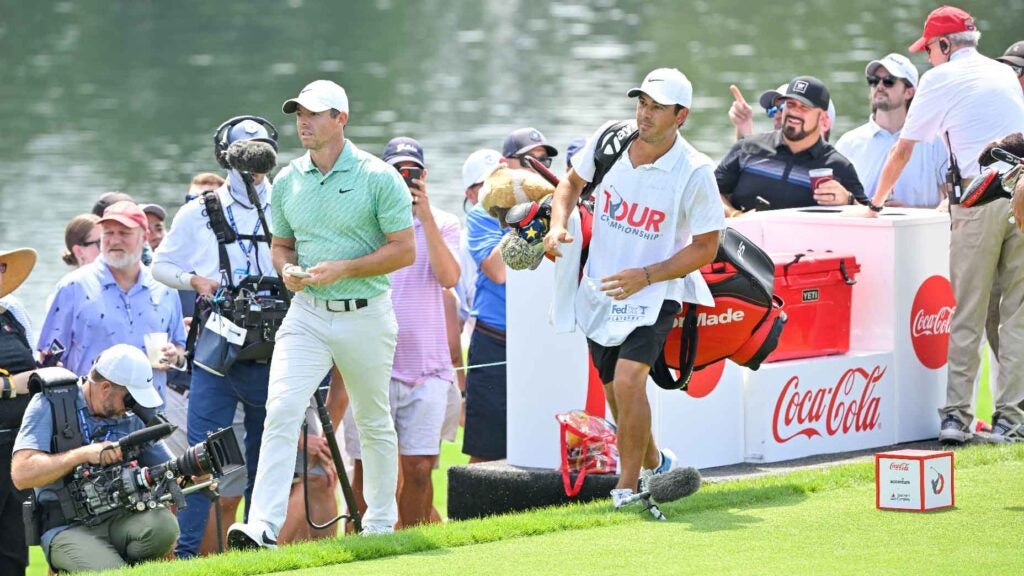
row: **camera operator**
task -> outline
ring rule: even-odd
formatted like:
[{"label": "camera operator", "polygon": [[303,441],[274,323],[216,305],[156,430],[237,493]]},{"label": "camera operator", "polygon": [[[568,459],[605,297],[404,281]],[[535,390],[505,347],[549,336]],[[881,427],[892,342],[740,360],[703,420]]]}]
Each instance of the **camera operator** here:
[{"label": "camera operator", "polygon": [[[180,290],[193,290],[204,298],[196,312],[190,331],[189,345],[195,347],[194,358],[201,358],[214,341],[194,338],[193,334],[202,328],[214,300],[229,304],[243,292],[254,288],[247,278],[278,278],[271,260],[269,242],[262,231],[257,208],[250,198],[241,174],[227,164],[227,149],[232,142],[251,140],[266,142],[276,149],[277,130],[267,120],[253,116],[239,116],[224,122],[214,133],[214,155],[222,167],[229,170],[227,181],[216,190],[205,192],[182,207],[174,219],[171,229],[156,252],[153,267],[154,278],[168,286]],[[187,433],[189,445],[202,441],[210,431],[231,427],[238,404],[244,409],[245,440],[248,477],[244,491],[247,505],[251,498],[265,417],[271,346],[264,346],[264,353],[243,354],[220,376],[195,363],[189,392]],[[204,494],[196,493],[186,497],[187,507],[179,512],[181,537],[175,551],[178,557],[189,558],[198,554],[207,523],[210,501]],[[272,186],[266,174],[253,174],[253,185],[268,222],[272,222],[270,207]],[[222,306],[219,313],[239,324],[238,313]],[[226,486],[225,496],[234,496],[233,486]],[[245,349],[253,350],[248,344],[262,344],[247,338]],[[260,330],[245,326],[253,337]]]},{"label": "camera operator", "polygon": [[[11,474],[14,484],[20,489],[36,488],[37,514],[42,514],[41,541],[44,552],[53,570],[71,572],[109,569],[163,556],[170,550],[178,534],[177,522],[170,511],[161,506],[141,512],[118,511],[100,523],[90,526],[78,521],[67,521],[58,502],[71,496],[61,482],[81,464],[107,465],[122,461],[121,451],[114,443],[144,426],[136,415],[127,415],[126,400],[147,408],[155,408],[161,404],[160,396],[152,384],[153,372],[146,354],[131,345],[117,344],[101,353],[89,375],[79,380],[75,413],[61,423],[53,404],[45,393],[37,394],[30,402],[14,446]],[[157,465],[173,457],[160,441],[147,446],[140,454],[139,465]],[[82,446],[63,452],[54,449],[72,426],[79,427]]]}]

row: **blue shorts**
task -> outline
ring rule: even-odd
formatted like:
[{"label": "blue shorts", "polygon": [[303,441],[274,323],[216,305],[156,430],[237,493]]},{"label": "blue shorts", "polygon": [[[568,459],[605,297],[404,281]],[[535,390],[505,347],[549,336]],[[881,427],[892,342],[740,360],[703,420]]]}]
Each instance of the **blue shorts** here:
[{"label": "blue shorts", "polygon": [[466,378],[465,428],[462,453],[480,458],[491,459],[502,459],[506,458],[507,418],[507,371],[504,363],[506,359],[506,346],[502,331],[483,325],[478,321],[472,333],[468,357],[469,367],[500,362],[501,365],[469,369]]}]

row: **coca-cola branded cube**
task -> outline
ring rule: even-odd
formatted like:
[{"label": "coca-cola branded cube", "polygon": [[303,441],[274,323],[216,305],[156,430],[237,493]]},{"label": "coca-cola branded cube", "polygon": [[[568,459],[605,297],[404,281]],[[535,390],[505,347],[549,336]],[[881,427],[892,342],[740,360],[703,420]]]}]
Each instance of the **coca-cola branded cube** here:
[{"label": "coca-cola branded cube", "polygon": [[936,451],[907,449],[898,451],[879,453],[875,454],[876,478],[876,508],[890,510],[926,511],[955,507],[954,482],[954,456],[952,451]]}]

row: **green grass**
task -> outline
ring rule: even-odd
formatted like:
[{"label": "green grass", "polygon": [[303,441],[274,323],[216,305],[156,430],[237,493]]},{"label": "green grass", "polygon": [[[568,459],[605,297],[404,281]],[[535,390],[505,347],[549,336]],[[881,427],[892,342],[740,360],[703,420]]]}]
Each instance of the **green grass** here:
[{"label": "green grass", "polygon": [[[472,566],[479,561],[481,570],[493,571],[498,564],[503,573],[517,573],[515,560],[535,557],[534,546],[574,549],[590,546],[605,553],[608,572],[597,570],[598,562],[588,562],[587,573],[623,573],[627,568],[618,563],[618,556],[634,559],[635,553],[621,555],[625,543],[639,538],[637,551],[646,547],[650,532],[636,527],[644,518],[612,514],[599,504],[459,523],[408,531],[371,544],[345,539],[344,545],[316,543],[290,547],[272,555],[259,555],[259,561],[233,553],[220,558],[160,565],[161,576],[175,576],[179,574],[255,574],[387,557],[373,562],[373,573],[401,573],[406,562],[428,573],[439,572],[445,567],[429,568],[436,558],[448,563],[457,555],[461,573],[474,573]],[[763,511],[782,510],[807,513],[830,508],[819,503],[805,511],[805,501],[817,500],[808,496],[827,489],[831,495],[845,483],[860,482],[859,491],[850,488],[857,510],[869,508],[874,499],[863,494],[866,489],[873,494],[873,469],[857,465],[819,472],[800,472],[782,479],[747,480],[724,486],[705,487],[702,492],[682,503],[665,508],[674,511],[667,526],[657,523],[657,534],[673,534],[663,545],[675,556],[684,541],[686,550],[695,545],[695,535],[764,525],[777,516]],[[957,486],[964,486],[974,474],[969,467],[1000,466],[1003,460],[1009,460],[1008,466],[1024,466],[1024,449],[1009,450],[1010,457],[1000,456],[1009,449],[984,446],[959,451],[957,465]],[[465,464],[469,458],[461,453],[461,429],[457,443],[442,444],[441,467],[434,471],[435,506],[444,517],[447,509],[447,467]],[[977,403],[979,418],[989,422],[993,403],[987,382],[989,367],[987,353],[982,362],[982,383]],[[992,504],[1015,502],[1017,515],[1009,517],[1007,526],[1018,526],[1022,520],[1024,486],[1017,479],[1016,492],[1003,499],[992,496]],[[679,509],[688,515],[690,507],[703,510],[704,517],[684,534],[676,534]],[[46,566],[40,547],[31,547],[28,576],[45,576]],[[346,574],[352,570],[369,571],[365,561],[353,566],[340,565],[317,569],[317,574]],[[1001,523],[980,513],[975,532],[986,535]],[[819,533],[809,517],[806,529],[797,528],[794,538],[811,539]],[[1021,470],[987,474],[993,477],[1022,478]],[[527,546],[496,563],[494,559],[521,544]],[[724,565],[712,568],[711,573],[729,573],[730,569]],[[151,563],[135,570],[138,575],[156,568]],[[883,517],[917,516],[908,514],[878,513]],[[564,549],[556,553],[579,560],[579,553],[567,554]],[[847,529],[858,532],[871,526],[853,525]],[[580,529],[565,535],[552,534],[562,529]],[[563,569],[553,571],[564,574],[572,568],[556,562]],[[891,546],[881,546],[873,552],[880,555]],[[967,506],[959,499],[957,515]],[[548,573],[531,568],[532,576]],[[592,539],[591,544],[581,544],[577,539]],[[708,543],[717,550],[724,542]],[[522,536],[535,536],[525,541],[515,540]],[[976,533],[965,526],[963,534]],[[809,573],[797,568],[793,573]],[[764,572],[754,566],[753,573]],[[965,496],[962,487],[957,496]],[[831,513],[845,515],[845,510]],[[764,546],[755,542],[758,551]]]},{"label": "green grass", "polygon": [[659,524],[640,512],[614,512],[607,501],[425,527],[370,539],[352,537],[297,545],[274,551],[232,553],[194,561],[143,565],[117,574],[159,573],[163,576],[211,574],[226,576],[308,569],[307,574],[385,573],[391,575],[478,573],[561,575],[577,571],[589,574],[619,574],[630,572],[737,574],[889,574],[1012,573],[1022,565],[1019,554],[1024,538],[1019,528],[1024,507],[1024,445],[967,447],[956,452],[957,509],[923,514],[874,510],[874,467],[867,462],[708,485],[694,496],[662,507],[671,521]]}]

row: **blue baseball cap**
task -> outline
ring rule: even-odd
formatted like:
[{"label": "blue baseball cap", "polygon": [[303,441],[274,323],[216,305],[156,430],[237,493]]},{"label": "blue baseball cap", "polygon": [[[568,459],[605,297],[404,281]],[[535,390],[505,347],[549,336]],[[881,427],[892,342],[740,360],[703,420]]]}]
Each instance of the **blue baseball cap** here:
[{"label": "blue baseball cap", "polygon": [[237,123],[229,131],[227,137],[227,143],[230,144],[237,141],[248,140],[252,140],[263,141],[276,146],[276,142],[271,138],[265,126],[256,121],[247,119]]},{"label": "blue baseball cap", "polygon": [[385,147],[382,157],[384,161],[393,166],[401,162],[407,161],[415,163],[421,168],[425,168],[424,154],[422,146],[417,140],[409,137],[397,137],[389,141]]}]

